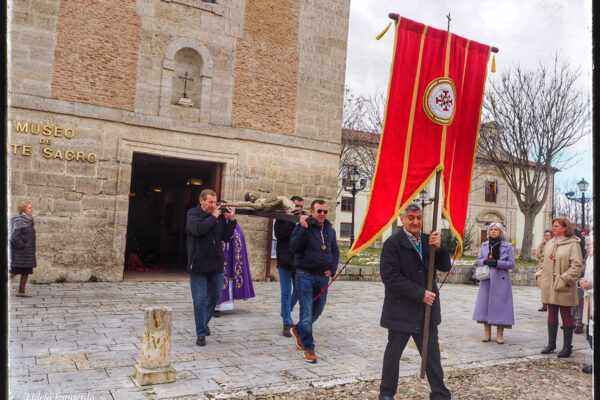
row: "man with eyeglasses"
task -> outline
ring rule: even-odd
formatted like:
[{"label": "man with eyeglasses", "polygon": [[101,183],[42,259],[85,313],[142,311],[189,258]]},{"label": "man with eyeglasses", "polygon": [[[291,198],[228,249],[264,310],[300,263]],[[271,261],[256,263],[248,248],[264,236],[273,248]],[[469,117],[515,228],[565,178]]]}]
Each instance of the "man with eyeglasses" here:
[{"label": "man with eyeglasses", "polygon": [[337,244],[335,231],[331,223],[326,218],[327,212],[327,206],[324,200],[317,199],[312,202],[310,212],[311,216],[315,219],[315,224],[308,225],[307,220],[308,216],[301,216],[299,224],[294,228],[290,242],[290,249],[294,254],[295,286],[300,306],[299,322],[290,330],[298,348],[304,352],[304,360],[309,363],[317,363],[313,335],[313,325],[323,311],[326,301],[327,291],[324,291],[320,297],[313,302],[313,298],[321,293],[329,283],[329,278],[334,275],[337,269],[339,260],[339,250]]}]

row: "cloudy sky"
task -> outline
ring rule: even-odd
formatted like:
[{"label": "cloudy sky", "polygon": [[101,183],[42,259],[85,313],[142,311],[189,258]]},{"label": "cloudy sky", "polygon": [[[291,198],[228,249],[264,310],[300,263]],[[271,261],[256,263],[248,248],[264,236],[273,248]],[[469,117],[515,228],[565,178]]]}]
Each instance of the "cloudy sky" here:
[{"label": "cloudy sky", "polygon": [[[364,95],[387,91],[395,33],[392,28],[379,42],[375,38],[391,20],[386,16],[391,12],[439,29],[447,29],[447,13],[451,15],[450,30],[455,34],[499,48],[499,52],[496,56],[496,74],[488,74],[488,81],[495,79],[507,68],[518,65],[525,69],[535,69],[540,61],[547,61],[556,54],[568,60],[574,68],[580,67],[579,86],[591,96],[592,63],[591,42],[591,0],[450,0],[395,1],[391,0],[351,0],[346,77],[346,84],[355,94]],[[592,178],[592,140],[590,134],[568,151],[575,156],[572,162],[573,166],[556,174],[556,187],[585,177],[590,183]]]}]

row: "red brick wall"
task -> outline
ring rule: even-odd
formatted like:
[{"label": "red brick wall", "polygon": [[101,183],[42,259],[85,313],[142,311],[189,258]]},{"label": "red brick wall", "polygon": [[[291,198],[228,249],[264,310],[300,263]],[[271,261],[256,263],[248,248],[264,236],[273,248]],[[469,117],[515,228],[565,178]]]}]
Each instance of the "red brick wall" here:
[{"label": "red brick wall", "polygon": [[117,2],[110,0],[61,0],[57,31],[51,96],[55,98],[129,110],[134,110],[134,105],[141,34],[141,18],[136,12],[136,0],[122,0]]},{"label": "red brick wall", "polygon": [[232,111],[232,126],[249,128],[271,132],[293,135],[295,131],[296,101],[297,95],[299,62],[298,35],[300,0],[246,0],[246,6],[243,36],[237,42]]}]

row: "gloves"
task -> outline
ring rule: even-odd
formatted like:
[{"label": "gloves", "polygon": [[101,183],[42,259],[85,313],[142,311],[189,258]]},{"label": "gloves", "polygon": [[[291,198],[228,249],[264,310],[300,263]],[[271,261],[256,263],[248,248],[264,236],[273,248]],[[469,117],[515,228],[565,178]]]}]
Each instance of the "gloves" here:
[{"label": "gloves", "polygon": [[483,261],[483,264],[492,267],[496,267],[497,265],[497,260],[493,259],[487,259]]}]

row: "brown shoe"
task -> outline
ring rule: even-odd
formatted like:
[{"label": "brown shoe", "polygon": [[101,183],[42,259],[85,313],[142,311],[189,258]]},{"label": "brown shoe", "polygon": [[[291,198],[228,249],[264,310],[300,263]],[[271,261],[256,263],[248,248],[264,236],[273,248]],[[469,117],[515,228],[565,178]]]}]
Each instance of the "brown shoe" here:
[{"label": "brown shoe", "polygon": [[282,331],[283,336],[287,337],[291,337],[292,336],[290,332],[291,327],[292,326],[288,324],[284,324],[283,327],[283,333]]},{"label": "brown shoe", "polygon": [[294,326],[292,326],[290,330],[291,333],[294,338],[295,343],[297,347],[301,350],[305,350],[305,348],[301,341],[300,337],[299,336],[296,331]]},{"label": "brown shoe", "polygon": [[578,324],[577,326],[576,324],[576,327],[574,331],[575,334],[583,334],[584,332],[583,326],[582,324]]},{"label": "brown shoe", "polygon": [[304,357],[306,362],[311,363],[316,363],[317,361],[317,356],[314,350],[305,350],[304,353]]}]

